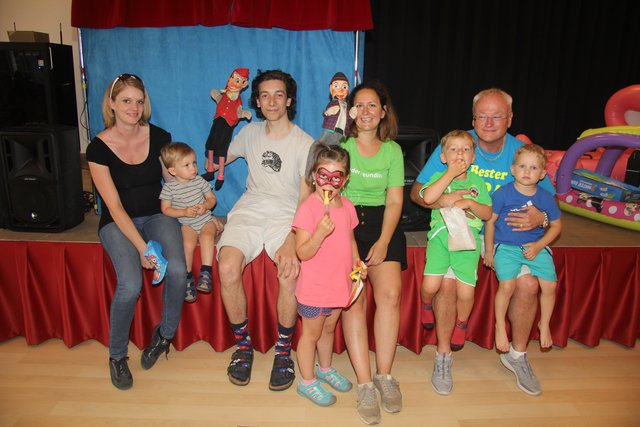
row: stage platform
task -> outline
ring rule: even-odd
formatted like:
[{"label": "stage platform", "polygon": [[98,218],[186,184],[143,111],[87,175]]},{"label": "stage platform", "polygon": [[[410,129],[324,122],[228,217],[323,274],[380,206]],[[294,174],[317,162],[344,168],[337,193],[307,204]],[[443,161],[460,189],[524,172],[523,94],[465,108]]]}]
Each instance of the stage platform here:
[{"label": "stage platform", "polygon": [[[557,247],[640,247],[640,233],[635,231],[621,228],[598,222],[563,211],[563,228],[561,236],[552,246]],[[0,241],[34,241],[67,242],[99,243],[97,232],[100,217],[93,213],[87,213],[83,222],[72,228],[63,232],[56,233],[38,232],[18,232],[0,228]],[[407,246],[412,247],[426,247],[426,232],[416,231],[405,233],[407,238]]]},{"label": "stage platform", "polygon": [[[115,287],[115,275],[110,260],[100,245],[97,235],[98,216],[88,212],[84,222],[62,233],[17,232],[0,228],[0,341],[23,335],[29,344],[37,344],[50,338],[61,338],[68,347],[93,338],[107,346],[109,333],[109,306]],[[559,282],[557,302],[551,326],[555,344],[564,348],[570,338],[589,346],[596,346],[602,338],[633,348],[640,334],[640,233],[600,223],[563,212],[563,233],[553,247]],[[275,344],[277,283],[275,266],[264,253],[243,272],[251,331],[256,350],[266,352]],[[426,232],[409,232],[407,236],[408,269],[403,272],[400,332],[397,343],[418,354],[425,345],[436,343],[435,332],[422,329],[419,316],[420,286],[425,260]],[[199,340],[207,341],[216,351],[225,351],[234,343],[219,293],[219,281],[214,273],[214,293],[200,296],[195,304],[185,304],[180,325],[172,344],[180,350]],[[493,272],[480,265],[474,308],[469,324],[467,339],[485,348],[493,348],[494,332],[493,297],[498,286]],[[151,272],[145,275],[145,282],[132,327],[130,340],[141,349],[149,340],[153,324],[159,321],[162,288],[151,286]],[[338,329],[334,346],[336,352],[344,351],[344,339]],[[368,342],[375,351],[371,327]],[[374,304],[370,291],[367,297],[371,308]],[[194,271],[199,272],[199,262],[195,260]],[[532,338],[537,340],[537,331],[533,331]],[[370,309],[369,326],[373,319]]]}]

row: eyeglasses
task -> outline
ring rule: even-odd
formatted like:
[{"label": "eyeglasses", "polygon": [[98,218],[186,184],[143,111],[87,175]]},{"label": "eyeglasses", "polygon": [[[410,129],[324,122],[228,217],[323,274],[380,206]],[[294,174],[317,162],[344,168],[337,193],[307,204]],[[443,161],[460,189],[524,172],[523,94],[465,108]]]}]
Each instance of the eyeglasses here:
[{"label": "eyeglasses", "polygon": [[123,82],[133,78],[133,79],[137,80],[142,84],[143,84],[142,79],[136,75],[134,74],[125,73],[116,77],[112,82],[109,94],[109,98],[111,99],[112,97],[114,88],[117,81],[119,80]]},{"label": "eyeglasses", "polygon": [[490,116],[484,115],[480,115],[476,116],[473,116],[473,119],[482,122],[486,122],[490,120],[496,123],[502,122],[502,121],[506,120],[507,116],[497,115]]}]

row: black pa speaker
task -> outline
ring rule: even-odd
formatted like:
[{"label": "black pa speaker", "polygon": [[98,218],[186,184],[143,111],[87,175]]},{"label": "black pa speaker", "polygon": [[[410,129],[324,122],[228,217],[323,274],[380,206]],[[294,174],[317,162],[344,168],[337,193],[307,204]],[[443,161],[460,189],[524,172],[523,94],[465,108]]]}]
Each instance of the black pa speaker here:
[{"label": "black pa speaker", "polygon": [[4,198],[2,203],[5,207],[3,226],[15,231],[36,231],[59,232],[79,224],[84,218],[84,207],[80,158],[80,147],[77,127],[57,125],[29,126],[0,129],[0,176],[2,180],[0,196]]},{"label": "black pa speaker", "polygon": [[402,147],[404,158],[405,180],[403,208],[399,224],[400,229],[405,232],[412,231],[421,231],[429,229],[430,215],[430,210],[421,207],[412,202],[410,198],[411,188],[414,182],[429,156],[437,146],[439,142],[437,131],[414,126],[400,126],[396,141]]}]

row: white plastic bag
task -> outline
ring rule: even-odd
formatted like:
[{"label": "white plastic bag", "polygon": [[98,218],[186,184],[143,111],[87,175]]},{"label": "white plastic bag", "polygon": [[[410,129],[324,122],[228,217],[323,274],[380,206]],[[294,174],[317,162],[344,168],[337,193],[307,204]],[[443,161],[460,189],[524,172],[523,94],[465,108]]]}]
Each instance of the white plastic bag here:
[{"label": "white plastic bag", "polygon": [[450,251],[476,250],[476,240],[468,224],[465,212],[462,208],[455,207],[449,208],[441,208],[440,212],[445,222],[448,232],[448,247]]}]

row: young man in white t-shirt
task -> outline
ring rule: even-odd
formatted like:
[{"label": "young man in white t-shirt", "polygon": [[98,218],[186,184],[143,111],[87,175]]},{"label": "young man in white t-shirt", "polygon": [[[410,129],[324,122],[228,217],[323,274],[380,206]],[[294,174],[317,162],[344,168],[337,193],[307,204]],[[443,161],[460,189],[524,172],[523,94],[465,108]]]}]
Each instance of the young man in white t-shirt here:
[{"label": "young man in white t-shirt", "polygon": [[287,390],[295,379],[294,364],[290,356],[291,340],[297,319],[295,291],[296,282],[300,267],[295,251],[295,242],[291,226],[297,206],[311,192],[304,180],[307,157],[313,139],[292,122],[296,112],[296,82],[290,75],[279,70],[259,71],[252,83],[251,105],[264,121],[247,124],[230,144],[227,163],[243,156],[248,164],[247,189],[231,210],[223,233],[217,245],[222,299],[238,345],[228,368],[228,378],[235,385],[246,385],[250,382],[253,357],[253,350],[248,328],[247,301],[242,281],[243,269],[264,250],[277,266],[279,286],[277,305],[278,337],[269,387],[273,391]]}]

